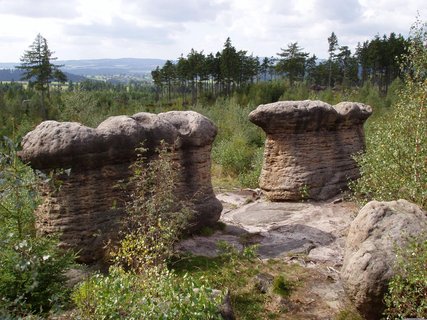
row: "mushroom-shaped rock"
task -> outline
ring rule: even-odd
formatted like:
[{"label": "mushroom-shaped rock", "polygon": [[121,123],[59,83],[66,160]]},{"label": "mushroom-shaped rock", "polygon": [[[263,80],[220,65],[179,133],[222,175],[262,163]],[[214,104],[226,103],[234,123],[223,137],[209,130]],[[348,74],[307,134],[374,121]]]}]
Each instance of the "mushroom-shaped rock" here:
[{"label": "mushroom-shaped rock", "polygon": [[372,113],[371,107],[361,103],[343,102],[333,106],[321,101],[283,101],[259,106],[249,114],[249,120],[263,129],[267,134],[264,153],[264,160],[260,178],[260,186],[271,201],[298,200],[309,198],[316,200],[325,200],[335,195],[347,187],[348,181],[359,177],[359,171],[353,155],[363,151],[365,146],[364,141],[363,123]]},{"label": "mushroom-shaped rock", "polygon": [[27,162],[34,168],[47,173],[55,169],[68,169],[69,175],[62,173],[60,189],[54,189],[49,183],[44,186],[44,200],[37,212],[37,229],[43,233],[60,233],[61,245],[66,248],[71,248],[79,252],[79,260],[83,262],[93,262],[103,259],[105,243],[116,238],[121,217],[124,213],[122,205],[126,191],[118,186],[119,181],[125,181],[132,175],[129,167],[136,159],[136,148],[143,143],[149,154],[154,152],[162,140],[171,143],[176,143],[176,154],[174,161],[178,162],[181,168],[175,192],[180,200],[191,199],[196,212],[193,225],[195,229],[215,223],[219,218],[223,206],[213,193],[210,171],[211,163],[211,149],[217,130],[213,123],[205,117],[195,112],[189,111],[181,112],[173,111],[156,115],[142,112],[131,116],[117,116],[108,118],[96,128],[89,128],[78,123],[49,121],[44,121],[22,139],[22,150],[19,155],[23,161]]},{"label": "mushroom-shaped rock", "polygon": [[343,266],[341,272],[341,277],[345,291],[366,320],[380,319],[384,309],[383,296],[386,291],[388,283],[394,273],[393,268],[396,259],[395,248],[402,247],[409,237],[427,232],[427,213],[423,211],[416,205],[404,200],[385,202],[373,201],[365,205],[351,224],[346,243]]}]

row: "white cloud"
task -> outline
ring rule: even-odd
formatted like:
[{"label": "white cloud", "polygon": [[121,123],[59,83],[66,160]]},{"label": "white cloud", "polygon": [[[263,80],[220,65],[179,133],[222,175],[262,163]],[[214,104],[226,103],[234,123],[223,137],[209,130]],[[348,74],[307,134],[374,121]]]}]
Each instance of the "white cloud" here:
[{"label": "white cloud", "polygon": [[9,14],[19,16],[23,16],[37,18],[71,18],[76,16],[77,14],[75,2],[71,1],[40,0],[35,1],[31,0],[0,0],[0,6],[2,14]]},{"label": "white cloud", "polygon": [[358,41],[368,40],[377,34],[401,33],[406,36],[419,11],[422,20],[427,20],[427,2],[423,0],[287,0],[174,0],[69,0],[65,1],[53,0],[0,0],[0,61],[18,61],[20,56],[28,47],[39,32],[48,39],[51,48],[60,59],[136,57],[145,57],[175,59],[182,53],[187,54],[191,48],[207,53],[221,50],[225,39],[230,36],[236,48],[261,56],[272,56],[292,42],[297,42],[304,50],[323,58],[327,56],[327,38],[333,30],[338,36],[339,44],[354,48]]},{"label": "white cloud", "polygon": [[228,9],[229,5],[227,3],[210,0],[182,0],[178,1],[162,0],[132,0],[123,2],[123,12],[131,12],[148,18],[152,21],[182,22],[193,21],[207,21],[215,19],[217,15],[223,11]]}]

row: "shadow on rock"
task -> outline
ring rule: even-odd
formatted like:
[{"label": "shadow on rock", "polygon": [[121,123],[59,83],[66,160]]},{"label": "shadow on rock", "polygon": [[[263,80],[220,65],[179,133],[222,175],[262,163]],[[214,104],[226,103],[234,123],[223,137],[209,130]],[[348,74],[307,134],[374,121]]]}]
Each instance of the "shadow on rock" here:
[{"label": "shadow on rock", "polygon": [[336,237],[330,233],[322,231],[322,230],[301,224],[293,224],[289,225],[286,225],[271,229],[267,232],[263,233],[264,238],[260,243],[258,252],[262,258],[274,258],[290,252],[295,253],[301,253],[308,254],[313,249],[319,246],[324,246],[328,245],[334,241]]}]

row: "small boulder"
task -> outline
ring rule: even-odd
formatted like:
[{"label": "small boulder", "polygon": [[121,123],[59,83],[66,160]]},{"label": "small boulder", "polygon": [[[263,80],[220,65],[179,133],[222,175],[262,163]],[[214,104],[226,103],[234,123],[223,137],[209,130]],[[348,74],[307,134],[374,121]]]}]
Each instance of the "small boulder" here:
[{"label": "small boulder", "polygon": [[404,246],[408,236],[414,236],[427,229],[427,213],[423,211],[417,206],[405,200],[385,202],[372,201],[363,207],[351,225],[347,239],[341,277],[345,291],[361,314],[368,320],[380,319],[384,309],[383,298],[389,281],[393,275],[393,267],[396,258],[395,251],[396,246]]},{"label": "small boulder", "polygon": [[259,273],[259,274],[255,276],[254,281],[255,281],[254,285],[256,289],[260,292],[264,294],[269,292],[272,287],[273,282],[274,278],[271,274],[265,273]]}]

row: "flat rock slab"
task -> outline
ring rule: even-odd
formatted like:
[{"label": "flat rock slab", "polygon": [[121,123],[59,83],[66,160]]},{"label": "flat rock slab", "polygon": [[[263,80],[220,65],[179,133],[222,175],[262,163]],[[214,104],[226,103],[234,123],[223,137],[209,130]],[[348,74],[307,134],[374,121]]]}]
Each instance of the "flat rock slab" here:
[{"label": "flat rock slab", "polygon": [[220,220],[226,225],[223,231],[217,231],[211,236],[195,236],[180,243],[180,250],[188,251],[196,255],[215,256],[220,253],[217,247],[217,241],[225,241],[239,249],[252,244],[259,244],[258,255],[263,259],[275,258],[281,260],[285,264],[297,263],[305,268],[310,275],[300,292],[296,293],[298,302],[296,308],[301,311],[296,311],[292,314],[297,319],[330,319],[342,309],[346,307],[348,302],[345,298],[345,294],[339,275],[339,270],[342,265],[346,238],[350,225],[357,213],[358,207],[353,203],[333,199],[325,202],[270,202],[263,198],[253,201],[258,198],[252,192],[239,192],[218,193],[217,197],[223,204],[223,209]]},{"label": "flat rock slab", "polygon": [[227,225],[224,230],[215,232],[212,236],[207,237],[201,236],[195,236],[180,243],[180,249],[192,252],[197,255],[214,256],[218,254],[217,241],[226,241],[238,248],[251,244],[259,244],[258,252],[261,258],[274,258],[290,256],[297,253],[303,253],[316,262],[325,262],[338,267],[342,264],[345,239],[349,226],[357,212],[357,208],[353,203],[345,202],[333,203],[333,201],[323,202],[306,202],[302,203],[290,202],[272,202],[262,199],[252,202],[253,195],[249,192],[246,193],[234,193],[220,194],[216,197],[223,202],[224,208],[220,220]]}]

